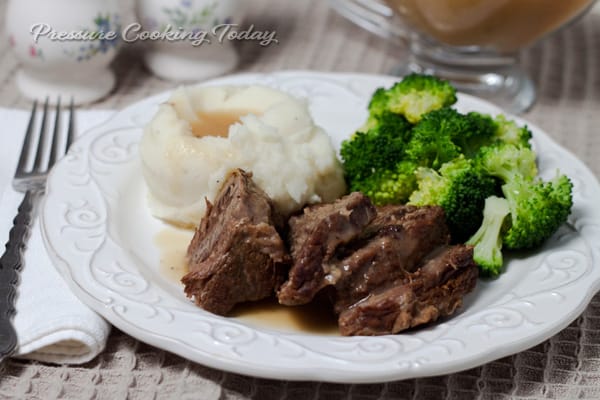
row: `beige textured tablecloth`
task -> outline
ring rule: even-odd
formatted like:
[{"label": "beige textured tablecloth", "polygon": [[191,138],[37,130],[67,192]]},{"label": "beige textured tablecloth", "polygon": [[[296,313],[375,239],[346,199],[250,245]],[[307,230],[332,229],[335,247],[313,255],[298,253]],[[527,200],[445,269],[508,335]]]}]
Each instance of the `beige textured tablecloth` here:
[{"label": "beige textured tablecloth", "polygon": [[[58,366],[12,359],[0,366],[0,398],[137,399],[285,399],[465,399],[469,398],[488,399],[551,399],[600,398],[600,296],[596,296],[581,316],[562,332],[529,350],[462,372],[444,376],[370,385],[346,385],[305,382],[288,382],[259,379],[223,372],[202,366],[140,342],[114,328],[105,352],[91,362],[81,366]],[[353,25],[329,9],[325,0],[253,0],[248,17],[258,27],[277,30],[280,43],[266,48],[250,43],[241,43],[239,48],[243,58],[238,71],[265,72],[287,69],[387,73],[406,52],[403,48],[383,41]],[[539,90],[539,98],[535,106],[525,117],[540,126],[562,145],[573,152],[600,177],[600,162],[597,155],[600,150],[600,13],[593,13],[524,53],[523,64],[534,78]],[[141,65],[135,46],[130,46],[117,59],[114,66],[118,73],[118,86],[110,97],[89,107],[118,109],[154,93],[173,88],[175,84],[152,77]],[[0,38],[0,106],[30,108],[15,87],[16,61],[8,50],[6,37]],[[0,0],[0,20],[4,20],[5,0]]]}]

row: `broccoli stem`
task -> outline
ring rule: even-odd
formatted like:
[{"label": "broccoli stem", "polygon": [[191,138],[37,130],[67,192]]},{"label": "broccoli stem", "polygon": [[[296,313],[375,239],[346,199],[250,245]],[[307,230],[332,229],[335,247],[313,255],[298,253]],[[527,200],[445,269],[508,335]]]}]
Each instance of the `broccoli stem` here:
[{"label": "broccoli stem", "polygon": [[506,216],[510,213],[509,204],[506,199],[495,196],[489,196],[485,201],[482,224],[478,230],[466,243],[474,246],[474,252],[473,259],[479,265],[482,272],[493,277],[499,274],[503,266],[502,245],[502,238],[501,233]]}]

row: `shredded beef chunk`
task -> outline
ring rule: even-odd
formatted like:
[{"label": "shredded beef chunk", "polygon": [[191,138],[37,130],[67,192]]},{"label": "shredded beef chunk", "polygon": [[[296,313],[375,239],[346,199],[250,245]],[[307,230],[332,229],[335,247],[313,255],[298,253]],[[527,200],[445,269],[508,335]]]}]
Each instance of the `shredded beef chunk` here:
[{"label": "shredded beef chunk", "polygon": [[338,321],[341,335],[373,335],[392,334],[413,327],[435,321],[439,318],[453,314],[462,304],[463,296],[471,291],[475,287],[478,276],[478,268],[472,258],[472,247],[463,245],[443,246],[431,253],[424,261],[422,266],[405,278],[397,280],[374,291],[369,295],[340,313]]},{"label": "shredded beef chunk", "polygon": [[406,277],[420,266],[424,257],[438,247],[449,243],[450,238],[443,210],[439,207],[388,206],[378,210],[378,215],[365,230],[365,235],[345,248],[341,248],[329,262],[327,269],[330,273],[325,279],[336,286],[334,309],[337,314],[371,293],[371,292],[393,280]]},{"label": "shredded beef chunk", "polygon": [[373,219],[376,215],[376,209],[367,197],[360,193],[354,192],[332,203],[316,205],[305,207],[302,214],[289,219],[289,232],[291,252],[293,263],[289,273],[289,279],[283,284],[278,292],[278,299],[281,304],[288,305],[299,305],[309,303],[320,290],[331,283],[326,278],[328,271],[324,268],[333,255],[338,246],[349,242],[362,233],[365,228]]},{"label": "shredded beef chunk", "polygon": [[251,179],[251,174],[237,169],[225,181],[213,205],[207,201],[207,212],[201,221],[187,250],[187,255],[190,272],[182,278],[186,294],[205,310],[222,315],[227,314],[235,304],[246,301],[255,301],[271,296],[283,280],[283,274],[289,257],[284,244],[276,228],[280,225],[281,216],[277,215],[269,198]]},{"label": "shredded beef chunk", "polygon": [[342,335],[372,335],[393,334],[412,327],[434,321],[443,316],[451,315],[462,303],[463,296],[474,288],[478,275],[478,269],[472,258],[472,248],[464,245],[450,246],[450,236],[443,209],[437,206],[421,207],[398,205],[374,208],[368,199],[356,192],[335,203],[308,207],[303,214],[290,220],[289,240],[293,265],[287,281],[278,293],[280,303],[290,305],[308,303],[319,292],[326,293],[331,300]]}]

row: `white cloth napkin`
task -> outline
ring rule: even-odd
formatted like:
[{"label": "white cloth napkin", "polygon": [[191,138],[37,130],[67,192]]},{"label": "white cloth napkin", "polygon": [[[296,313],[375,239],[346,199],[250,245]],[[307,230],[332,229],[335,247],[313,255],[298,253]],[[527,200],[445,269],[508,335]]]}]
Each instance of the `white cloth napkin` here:
[{"label": "white cloth napkin", "polygon": [[[83,363],[92,359],[104,349],[110,330],[110,325],[73,295],[51,262],[46,253],[36,217],[28,242],[23,267],[21,271],[16,304],[16,315],[13,321],[18,335],[18,347],[16,357],[55,363]],[[8,238],[8,233],[23,195],[12,188],[12,180],[30,113],[26,111],[0,108],[0,244],[2,253]],[[76,111],[75,118],[76,133],[80,134],[110,117],[115,111],[82,111]],[[55,120],[49,118],[48,123],[51,128]]]}]

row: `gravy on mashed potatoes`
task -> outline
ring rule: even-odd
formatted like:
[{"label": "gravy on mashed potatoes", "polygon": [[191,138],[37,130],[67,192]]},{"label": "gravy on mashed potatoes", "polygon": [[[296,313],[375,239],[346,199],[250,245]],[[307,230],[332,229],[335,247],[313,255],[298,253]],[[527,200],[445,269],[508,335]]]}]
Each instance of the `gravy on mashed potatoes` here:
[{"label": "gravy on mashed potatoes", "polygon": [[195,227],[206,211],[206,200],[213,201],[225,178],[233,169],[240,168],[252,172],[254,181],[270,196],[279,212],[287,216],[308,203],[329,202],[343,195],[346,189],[341,166],[329,137],[322,128],[315,125],[309,113],[307,103],[288,94],[268,87],[255,85],[251,86],[211,86],[183,87],[176,90],[167,102],[161,105],[151,122],[145,127],[140,146],[143,173],[149,192],[149,205],[153,215],[180,226]]},{"label": "gravy on mashed potatoes", "polygon": [[249,111],[231,110],[233,111],[216,111],[208,112],[200,111],[196,113],[196,120],[190,123],[193,135],[197,137],[212,136],[227,137],[229,133],[229,127],[236,123],[241,123],[240,118],[244,115],[249,114]]}]

